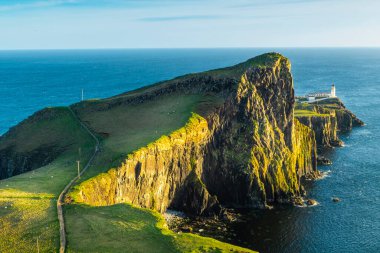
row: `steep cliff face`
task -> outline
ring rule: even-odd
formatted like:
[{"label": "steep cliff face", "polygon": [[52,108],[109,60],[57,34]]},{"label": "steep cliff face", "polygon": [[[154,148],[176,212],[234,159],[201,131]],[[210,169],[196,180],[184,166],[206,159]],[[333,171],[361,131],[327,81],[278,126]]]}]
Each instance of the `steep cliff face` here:
[{"label": "steep cliff face", "polygon": [[296,117],[301,123],[310,128],[315,132],[316,140],[318,146],[328,147],[341,146],[342,143],[337,134],[338,130],[337,119],[335,116],[308,116]]},{"label": "steep cliff face", "polygon": [[[201,109],[202,115],[193,114],[186,126],[129,155],[121,165],[82,183],[71,195],[74,200],[94,205],[109,205],[123,202],[127,202],[163,211],[170,207],[196,214],[216,214],[220,212],[220,204],[234,206],[265,206],[270,203],[288,201],[302,192],[300,177],[316,172],[316,147],[314,132],[294,119],[294,92],[289,60],[278,54],[268,54],[260,57],[265,59],[264,64],[251,64],[252,60],[220,72],[208,72],[217,88],[203,87],[198,83],[190,87],[198,87],[195,92],[205,91],[222,93],[225,100],[221,105],[208,110]],[[189,87],[178,81],[164,88],[182,92],[180,87]],[[218,79],[224,85],[219,85]]]},{"label": "steep cliff face", "polygon": [[293,196],[300,194],[300,177],[315,170],[315,141],[312,131],[294,122],[293,112],[294,100],[292,78],[290,72],[290,63],[285,59],[281,59],[271,68],[256,68],[248,70],[239,83],[235,99],[225,105],[220,111],[212,117],[213,137],[207,149],[202,178],[211,193],[217,195],[219,200],[225,205],[242,206],[264,206],[270,202],[280,202],[288,200]]},{"label": "steep cliff face", "polygon": [[186,126],[174,132],[168,136],[163,136],[158,140],[144,147],[129,155],[125,161],[120,167],[112,169],[106,173],[101,174],[89,180],[78,186],[73,195],[76,201],[88,203],[94,205],[109,205],[126,202],[144,207],[153,208],[161,212],[166,210],[169,205],[173,203],[181,204],[182,209],[190,211],[196,214],[201,214],[214,208],[217,212],[219,208],[216,197],[210,196],[206,188],[198,176],[202,168],[204,152],[204,148],[210,136],[206,120],[198,115],[194,114],[190,119]]}]

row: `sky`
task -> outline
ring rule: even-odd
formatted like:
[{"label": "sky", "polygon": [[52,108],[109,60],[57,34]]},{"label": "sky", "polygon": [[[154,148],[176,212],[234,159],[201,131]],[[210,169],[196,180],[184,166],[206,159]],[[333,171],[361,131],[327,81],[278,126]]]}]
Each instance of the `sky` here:
[{"label": "sky", "polygon": [[44,0],[0,0],[0,50],[27,49],[136,48],[208,48],[231,47],[380,47],[380,0],[209,0]]}]

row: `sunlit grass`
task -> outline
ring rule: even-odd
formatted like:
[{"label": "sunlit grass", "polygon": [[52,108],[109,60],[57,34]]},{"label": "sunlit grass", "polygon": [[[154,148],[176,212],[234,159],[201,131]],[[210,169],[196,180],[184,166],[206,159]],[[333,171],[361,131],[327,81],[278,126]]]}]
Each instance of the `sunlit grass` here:
[{"label": "sunlit grass", "polygon": [[111,206],[95,207],[84,205],[73,204],[65,208],[65,216],[67,217],[68,237],[68,252],[124,252],[159,253],[182,252],[252,252],[252,251],[238,247],[212,239],[186,233],[177,234],[169,230],[161,214],[151,210],[134,207],[128,204],[120,204]]},{"label": "sunlit grass", "polygon": [[[35,198],[36,196],[32,198],[25,197],[21,198],[14,198],[0,197],[0,224],[0,246],[1,252],[17,253],[22,252],[37,252],[37,237],[38,239],[40,252],[52,252],[56,251],[59,239],[57,232],[58,228],[58,224],[56,220],[55,200],[44,196],[41,198]],[[7,210],[4,214],[3,210]]]}]

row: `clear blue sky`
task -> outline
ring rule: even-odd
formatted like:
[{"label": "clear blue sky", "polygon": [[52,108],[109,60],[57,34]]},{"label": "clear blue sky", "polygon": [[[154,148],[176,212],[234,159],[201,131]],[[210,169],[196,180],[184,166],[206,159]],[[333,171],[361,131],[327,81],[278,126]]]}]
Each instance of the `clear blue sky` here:
[{"label": "clear blue sky", "polygon": [[233,0],[229,1],[219,0],[55,0],[0,0],[0,49],[58,49],[73,48],[134,48],[223,47],[317,47],[330,46],[334,47],[349,46],[380,46],[380,0]]}]

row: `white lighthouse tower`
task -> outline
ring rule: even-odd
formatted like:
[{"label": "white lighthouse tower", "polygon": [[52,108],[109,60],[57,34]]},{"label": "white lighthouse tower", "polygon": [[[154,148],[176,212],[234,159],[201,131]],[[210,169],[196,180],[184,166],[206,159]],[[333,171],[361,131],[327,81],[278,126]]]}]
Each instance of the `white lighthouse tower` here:
[{"label": "white lighthouse tower", "polygon": [[334,97],[332,98],[336,97],[336,89],[334,84],[332,84],[331,88],[331,92],[330,97]]}]

